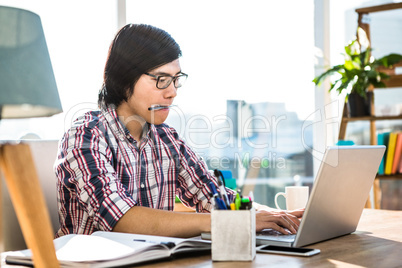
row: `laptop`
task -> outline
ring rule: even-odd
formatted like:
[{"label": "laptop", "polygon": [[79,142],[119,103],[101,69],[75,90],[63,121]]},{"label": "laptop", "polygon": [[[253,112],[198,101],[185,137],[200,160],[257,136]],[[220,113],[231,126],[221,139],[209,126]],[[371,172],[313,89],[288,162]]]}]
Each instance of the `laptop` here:
[{"label": "laptop", "polygon": [[[257,245],[274,245],[292,247],[301,247],[355,232],[375,178],[386,147],[381,145],[379,146],[355,146],[340,146],[328,147],[325,152],[319,169],[302,219],[297,234],[293,235],[280,235],[272,230],[267,229],[257,234],[256,239]],[[204,239],[210,239],[210,233],[203,233],[201,237]]]}]

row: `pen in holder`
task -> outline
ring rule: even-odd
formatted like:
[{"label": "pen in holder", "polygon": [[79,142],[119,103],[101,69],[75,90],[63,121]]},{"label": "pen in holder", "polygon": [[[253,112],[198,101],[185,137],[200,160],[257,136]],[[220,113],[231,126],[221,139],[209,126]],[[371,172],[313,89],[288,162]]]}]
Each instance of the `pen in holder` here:
[{"label": "pen in holder", "polygon": [[213,209],[211,213],[211,231],[212,253],[212,261],[252,261],[256,255],[256,234],[255,209],[251,207],[250,209],[238,210]]}]

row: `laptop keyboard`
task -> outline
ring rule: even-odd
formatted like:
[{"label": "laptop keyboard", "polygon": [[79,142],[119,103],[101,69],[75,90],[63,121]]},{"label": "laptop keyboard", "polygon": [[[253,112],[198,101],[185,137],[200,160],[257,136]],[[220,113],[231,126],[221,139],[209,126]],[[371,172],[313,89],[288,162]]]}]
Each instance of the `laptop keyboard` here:
[{"label": "laptop keyboard", "polygon": [[256,236],[278,236],[291,237],[295,237],[295,234],[292,234],[287,230],[289,233],[290,234],[283,234],[280,232],[276,230],[272,229],[265,229],[260,232],[257,232]]},{"label": "laptop keyboard", "polygon": [[257,239],[266,240],[272,240],[286,242],[290,243],[294,242],[295,238],[296,238],[296,234],[291,234],[290,231],[288,235],[280,233],[281,232],[271,229],[265,229],[256,234]]}]

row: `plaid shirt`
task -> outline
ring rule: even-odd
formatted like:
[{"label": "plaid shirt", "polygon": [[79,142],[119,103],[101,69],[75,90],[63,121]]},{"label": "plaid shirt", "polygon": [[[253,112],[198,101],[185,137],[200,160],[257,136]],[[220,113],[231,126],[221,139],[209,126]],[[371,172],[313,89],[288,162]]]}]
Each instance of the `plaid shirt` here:
[{"label": "plaid shirt", "polygon": [[121,217],[132,207],[136,205],[166,210],[173,210],[176,194],[186,206],[195,208],[199,212],[209,212],[211,208],[208,182],[212,180],[216,184],[216,178],[210,174],[204,161],[195,154],[178,135],[176,131],[164,124],[155,126],[151,124],[145,129],[139,147],[127,129],[120,121],[114,109],[110,108],[106,110],[89,112],[76,120],[70,130],[66,132],[60,142],[58,155],[55,166],[57,178],[58,199],[60,228],[55,237],[73,233],[89,234],[98,230],[110,231]]}]

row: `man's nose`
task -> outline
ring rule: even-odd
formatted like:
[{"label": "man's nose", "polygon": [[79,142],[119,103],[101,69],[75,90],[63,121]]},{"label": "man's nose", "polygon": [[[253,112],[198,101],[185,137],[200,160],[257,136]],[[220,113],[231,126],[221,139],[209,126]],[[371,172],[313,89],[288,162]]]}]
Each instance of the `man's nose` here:
[{"label": "man's nose", "polygon": [[172,81],[170,85],[166,88],[165,87],[164,92],[165,98],[175,98],[177,95],[177,89],[174,85],[174,81]]}]

